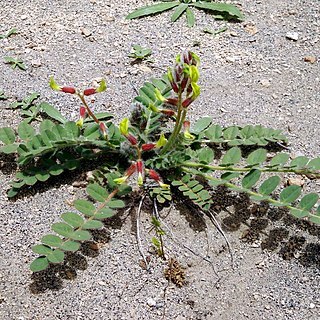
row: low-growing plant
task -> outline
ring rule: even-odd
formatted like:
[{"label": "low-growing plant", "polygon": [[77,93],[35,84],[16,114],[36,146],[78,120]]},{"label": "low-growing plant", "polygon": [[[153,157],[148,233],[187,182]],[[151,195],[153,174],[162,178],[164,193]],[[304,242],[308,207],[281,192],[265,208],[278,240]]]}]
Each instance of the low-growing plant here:
[{"label": "low-growing plant", "polygon": [[4,34],[0,34],[0,40],[2,39],[9,38],[10,36],[18,33],[18,30],[15,28],[13,28],[9,30]]},{"label": "low-growing plant", "polygon": [[24,63],[21,59],[7,56],[8,57],[4,57],[5,62],[6,64],[10,64],[13,70],[14,69],[17,67],[22,70],[25,71],[27,69]]},{"label": "low-growing plant", "polygon": [[148,58],[152,53],[152,50],[148,48],[145,48],[139,45],[133,45],[132,49],[129,55],[127,55],[131,58],[135,59],[135,61],[140,62],[144,60],[147,62],[154,62]]},{"label": "low-growing plant", "polygon": [[175,22],[177,20],[185,13],[188,27],[193,27],[195,23],[195,16],[191,8],[195,8],[209,12],[217,19],[242,21],[244,17],[240,10],[235,6],[231,4],[222,3],[218,3],[211,0],[161,0],[160,3],[155,4],[142,7],[136,10],[129,14],[126,18],[129,19],[133,19],[156,14],[173,9],[175,9],[171,17],[171,22]]},{"label": "low-growing plant", "polygon": [[[47,104],[47,118],[42,120],[38,129],[23,121],[16,130],[8,127],[0,128],[0,139],[3,143],[0,152],[7,154],[16,154],[19,169],[8,193],[8,197],[16,197],[23,189],[45,181],[66,171],[78,169],[84,161],[98,158],[104,161],[93,172],[91,181],[86,188],[88,198],[75,200],[72,205],[75,209],[61,214],[62,222],[56,222],[50,227],[54,233],[42,236],[41,243],[32,247],[33,252],[39,255],[31,264],[31,270],[35,272],[46,269],[50,264],[63,263],[66,252],[78,251],[82,242],[90,240],[92,236],[91,230],[102,228],[104,220],[116,214],[116,210],[126,206],[126,201],[136,188],[141,199],[138,211],[140,215],[143,200],[148,196],[153,202],[152,226],[155,232],[152,242],[160,256],[166,256],[164,240],[167,235],[162,226],[162,220],[158,212],[157,203],[173,202],[182,197],[212,219],[214,215],[211,208],[215,201],[212,197],[213,190],[218,186],[224,186],[232,191],[245,193],[254,201],[263,201],[275,206],[287,208],[294,217],[320,224],[320,213],[319,196],[315,193],[302,194],[302,187],[297,185],[284,186],[279,174],[288,173],[316,178],[320,178],[320,158],[310,159],[302,155],[292,159],[288,153],[280,152],[271,155],[268,151],[272,145],[283,146],[288,141],[281,131],[256,125],[222,127],[209,117],[204,117],[191,124],[189,118],[190,106],[200,96],[199,77],[199,57],[194,53],[187,51],[179,55],[167,74],[159,79],[153,79],[143,85],[133,103],[134,107],[130,117],[122,119],[119,125],[114,124],[110,113],[94,113],[87,101],[87,97],[102,92],[106,89],[105,80],[101,81],[99,87],[82,90],[67,86],[60,86],[51,77],[50,84],[52,89],[79,97],[81,104],[78,121],[68,121],[53,107]],[[252,152],[244,153],[250,147]]]}]

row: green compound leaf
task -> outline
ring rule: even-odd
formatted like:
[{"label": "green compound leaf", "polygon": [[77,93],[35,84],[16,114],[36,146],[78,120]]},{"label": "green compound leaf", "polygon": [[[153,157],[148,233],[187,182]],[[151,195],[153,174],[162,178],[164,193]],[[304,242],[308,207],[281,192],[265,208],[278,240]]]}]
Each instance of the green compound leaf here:
[{"label": "green compound leaf", "polygon": [[55,235],[46,235],[41,238],[41,242],[46,245],[52,247],[60,247],[62,243],[62,239],[59,237]]},{"label": "green compound leaf", "polygon": [[74,252],[78,251],[81,245],[79,242],[75,242],[75,241],[68,240],[68,241],[62,243],[60,247],[60,249],[64,250],[65,251],[69,251]]},{"label": "green compound leaf", "polygon": [[84,222],[83,218],[76,213],[72,212],[66,212],[68,213],[63,213],[61,216],[62,219],[71,226],[75,228],[81,227],[82,226]]},{"label": "green compound leaf", "polygon": [[71,237],[69,236],[73,233],[74,229],[69,225],[68,224],[59,222],[60,223],[54,223],[50,228],[58,234],[65,237]]},{"label": "green compound leaf", "polygon": [[103,227],[104,225],[101,221],[93,220],[89,220],[91,221],[87,221],[83,224],[82,228],[85,229],[98,229]]},{"label": "green compound leaf", "polygon": [[9,127],[2,127],[4,128],[0,128],[0,140],[6,145],[14,143],[15,139],[16,138],[15,133],[13,129]]},{"label": "green compound leaf", "polygon": [[317,202],[319,198],[318,194],[314,193],[310,193],[310,194],[305,195],[301,200],[299,204],[299,208],[303,209],[308,211],[312,209]]},{"label": "green compound leaf", "polygon": [[44,270],[49,266],[49,262],[47,258],[45,257],[38,257],[30,264],[30,268],[32,272],[38,272]]},{"label": "green compound leaf", "polygon": [[86,200],[80,199],[74,201],[74,207],[82,213],[87,216],[89,216],[89,217],[94,215],[96,209],[95,209],[94,205],[90,202]]},{"label": "green compound leaf", "polygon": [[45,112],[48,116],[57,121],[61,123],[63,123],[67,122],[67,119],[54,107],[48,103],[47,102],[43,102],[39,105],[43,112]]},{"label": "green compound leaf", "polygon": [[245,188],[249,189],[253,187],[258,181],[261,175],[261,172],[259,170],[255,169],[253,170],[251,170],[242,180],[242,186]]},{"label": "green compound leaf", "polygon": [[266,160],[267,156],[267,150],[263,149],[258,149],[249,154],[249,155],[247,159],[247,163],[251,166],[258,165],[262,163]]},{"label": "green compound leaf", "polygon": [[297,199],[300,196],[301,192],[301,187],[299,186],[293,185],[285,188],[280,194],[280,201],[286,203],[291,203]]},{"label": "green compound leaf", "polygon": [[151,15],[165,11],[175,7],[179,5],[181,3],[178,1],[174,1],[176,2],[169,2],[157,4],[149,6],[145,6],[138,9],[129,14],[126,18],[127,19],[132,19],[139,18],[144,16]]},{"label": "green compound leaf", "polygon": [[172,16],[171,17],[171,22],[175,22],[184,12],[188,8],[188,4],[184,3],[180,3],[178,7],[175,10]]},{"label": "green compound leaf", "polygon": [[101,186],[96,183],[92,183],[91,185],[90,183],[86,189],[86,191],[91,198],[99,202],[103,202],[107,199],[109,195],[107,191]]},{"label": "green compound leaf", "polygon": [[273,176],[269,178],[262,183],[259,189],[259,193],[260,193],[264,195],[269,195],[276,189],[279,184],[281,180],[279,176]]},{"label": "green compound leaf", "polygon": [[241,152],[240,148],[236,147],[232,147],[234,148],[229,149],[225,155],[224,155],[222,159],[221,164],[226,166],[227,165],[232,165],[238,163],[241,159]]}]

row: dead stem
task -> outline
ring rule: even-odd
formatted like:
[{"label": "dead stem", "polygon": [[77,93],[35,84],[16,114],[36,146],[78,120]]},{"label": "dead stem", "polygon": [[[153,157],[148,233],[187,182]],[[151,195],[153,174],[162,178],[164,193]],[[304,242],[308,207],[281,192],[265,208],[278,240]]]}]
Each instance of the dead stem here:
[{"label": "dead stem", "polygon": [[145,264],[147,272],[148,270],[149,272],[149,267],[147,259],[144,253],[143,252],[141,239],[140,234],[140,225],[141,213],[142,205],[146,196],[145,194],[141,199],[139,205],[137,213],[136,222],[136,236],[138,248],[140,254]]}]

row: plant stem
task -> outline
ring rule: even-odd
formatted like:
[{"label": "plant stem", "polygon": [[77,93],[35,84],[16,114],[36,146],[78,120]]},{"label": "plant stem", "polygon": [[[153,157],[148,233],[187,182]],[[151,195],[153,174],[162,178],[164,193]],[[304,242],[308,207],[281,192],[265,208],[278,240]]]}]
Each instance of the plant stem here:
[{"label": "plant stem", "polygon": [[98,124],[100,124],[100,122],[98,118],[94,115],[87,103],[82,94],[78,94],[78,95],[85,107],[90,117]]},{"label": "plant stem", "polygon": [[300,175],[305,174],[313,174],[317,177],[320,177],[320,174],[318,174],[312,171],[303,169],[282,168],[276,169],[278,168],[271,168],[241,167],[243,168],[239,167],[217,166],[209,165],[193,162],[185,162],[180,165],[182,166],[192,168],[202,168],[211,170],[216,171],[240,172],[249,172],[254,169],[256,169],[262,172],[280,172],[300,174]]},{"label": "plant stem", "polygon": [[182,93],[181,88],[178,93],[178,108],[175,126],[173,131],[168,140],[166,144],[162,149],[160,153],[161,154],[163,154],[172,149],[172,146],[175,142],[177,137],[180,132],[182,125],[183,122],[185,118],[186,112],[187,111],[183,110],[182,103]]}]

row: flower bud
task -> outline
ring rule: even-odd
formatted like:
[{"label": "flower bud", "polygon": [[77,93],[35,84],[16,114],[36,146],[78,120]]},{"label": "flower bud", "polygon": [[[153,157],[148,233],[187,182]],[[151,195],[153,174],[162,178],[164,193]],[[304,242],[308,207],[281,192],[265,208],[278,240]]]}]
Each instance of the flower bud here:
[{"label": "flower bud", "polygon": [[83,106],[81,106],[80,109],[80,117],[84,119],[86,115],[86,108]]},{"label": "flower bud", "polygon": [[187,108],[194,100],[190,97],[186,99],[182,102],[182,107]]},{"label": "flower bud", "polygon": [[129,134],[127,135],[126,136],[127,140],[133,145],[136,145],[138,141],[137,140],[133,135]]},{"label": "flower bud", "polygon": [[160,112],[170,117],[175,115],[175,111],[168,109],[163,109],[161,110],[160,111]]},{"label": "flower bud", "polygon": [[117,178],[113,180],[114,182],[118,184],[122,184],[125,183],[128,178],[127,176],[122,176],[124,177]]},{"label": "flower bud", "polygon": [[140,160],[138,160],[136,164],[138,173],[138,179],[137,181],[139,186],[143,185],[143,162]]},{"label": "flower bud", "polygon": [[125,176],[129,177],[136,171],[137,167],[136,163],[134,163],[132,164],[131,165],[127,170],[126,169]]},{"label": "flower bud", "polygon": [[100,131],[104,138],[107,138],[107,129],[104,123],[102,122],[100,122],[99,125]]},{"label": "flower bud", "polygon": [[154,112],[157,113],[159,112],[159,109],[152,103],[149,104],[149,109]]},{"label": "flower bud", "polygon": [[89,89],[85,89],[83,92],[84,95],[87,96],[92,95],[96,93],[97,93],[96,89],[92,88],[87,88]]},{"label": "flower bud", "polygon": [[61,90],[62,92],[67,93],[74,94],[76,92],[75,88],[71,87],[62,87]]},{"label": "flower bud", "polygon": [[141,147],[142,150],[144,151],[148,151],[154,149],[156,145],[153,143],[149,143],[147,144],[143,144]]},{"label": "flower bud", "polygon": [[173,106],[177,106],[178,104],[178,99],[176,98],[168,98],[167,100],[166,98],[165,104],[168,104]]},{"label": "flower bud", "polygon": [[161,180],[160,176],[155,170],[151,169],[148,171],[148,173],[150,178],[158,182],[159,181]]}]

